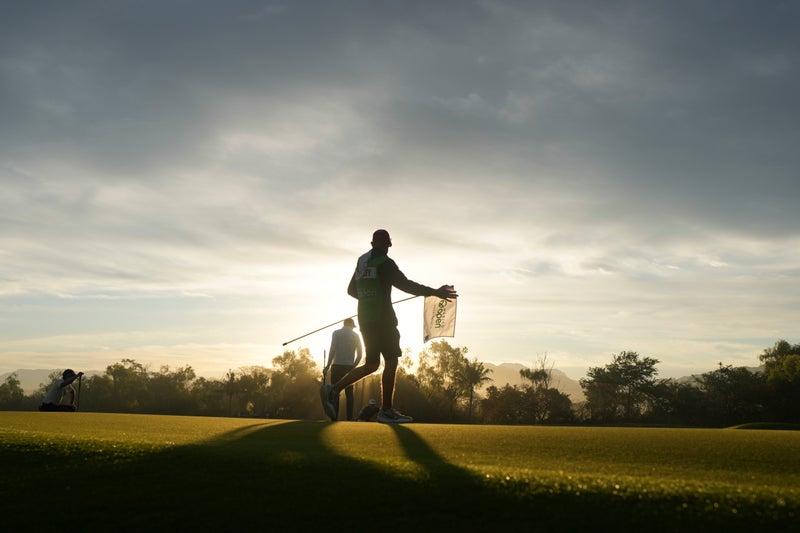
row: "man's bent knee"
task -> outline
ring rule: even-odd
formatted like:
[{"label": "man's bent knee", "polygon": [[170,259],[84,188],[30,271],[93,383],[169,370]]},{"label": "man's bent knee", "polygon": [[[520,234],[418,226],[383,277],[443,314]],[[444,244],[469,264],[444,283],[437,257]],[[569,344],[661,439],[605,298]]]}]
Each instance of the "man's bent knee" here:
[{"label": "man's bent knee", "polygon": [[365,363],[364,368],[365,373],[367,374],[371,374],[378,370],[380,363]]}]

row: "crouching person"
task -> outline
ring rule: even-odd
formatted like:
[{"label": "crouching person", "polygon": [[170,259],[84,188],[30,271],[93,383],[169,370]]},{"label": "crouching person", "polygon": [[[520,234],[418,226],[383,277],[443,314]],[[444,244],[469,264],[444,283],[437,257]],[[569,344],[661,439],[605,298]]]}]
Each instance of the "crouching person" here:
[{"label": "crouching person", "polygon": [[360,422],[376,421],[380,410],[375,399],[370,399],[367,405],[364,406],[359,413],[356,420]]},{"label": "crouching person", "polygon": [[[50,411],[73,412],[76,410],[75,401],[75,391],[72,385],[74,381],[82,376],[83,372],[76,373],[71,369],[67,369],[62,373],[62,377],[54,382],[49,389],[44,399],[43,403],[39,406],[39,411]],[[69,404],[61,404],[65,391],[69,396]]]}]

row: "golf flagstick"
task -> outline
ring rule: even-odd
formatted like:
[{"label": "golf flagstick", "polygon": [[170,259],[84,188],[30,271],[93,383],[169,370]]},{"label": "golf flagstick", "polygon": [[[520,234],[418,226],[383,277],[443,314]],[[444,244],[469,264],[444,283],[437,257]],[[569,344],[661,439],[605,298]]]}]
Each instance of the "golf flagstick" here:
[{"label": "golf flagstick", "polygon": [[75,408],[76,412],[78,411],[79,407],[82,379],[82,375],[78,377],[79,383],[79,384],[76,402]]},{"label": "golf flagstick", "polygon": [[[283,343],[282,346],[285,346],[290,343],[298,340],[323,330],[333,326],[340,323],[346,319],[341,319],[336,321],[305,334],[290,340]],[[392,304],[396,304],[419,297],[417,296],[412,296],[410,297],[392,302]],[[345,318],[354,318],[358,315],[352,315]]]}]

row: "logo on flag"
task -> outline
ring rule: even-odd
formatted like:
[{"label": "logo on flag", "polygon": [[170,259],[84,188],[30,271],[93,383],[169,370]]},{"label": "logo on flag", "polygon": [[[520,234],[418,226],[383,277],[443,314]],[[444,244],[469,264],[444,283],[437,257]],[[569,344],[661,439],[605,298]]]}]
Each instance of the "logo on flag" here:
[{"label": "logo on flag", "polygon": [[435,338],[444,337],[455,337],[455,329],[457,302],[455,298],[450,301],[434,296],[427,296],[424,301],[423,324],[423,336],[424,342]]}]

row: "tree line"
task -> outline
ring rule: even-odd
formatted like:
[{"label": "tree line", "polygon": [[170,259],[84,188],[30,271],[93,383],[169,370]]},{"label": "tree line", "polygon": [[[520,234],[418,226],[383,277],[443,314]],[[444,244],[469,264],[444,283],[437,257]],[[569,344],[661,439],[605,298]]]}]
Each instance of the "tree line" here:
[{"label": "tree line", "polygon": [[[416,372],[411,372],[409,358],[405,356],[397,377],[396,396],[403,409],[421,422],[505,424],[642,424],[721,427],[751,422],[777,422],[800,423],[800,345],[781,340],[758,356],[762,364],[758,371],[724,365],[686,381],[658,378],[657,359],[629,351],[613,354],[610,364],[591,368],[580,382],[586,400],[576,401],[554,387],[551,381],[552,367],[544,357],[533,367],[520,370],[523,385],[492,385],[491,371],[475,358],[469,359],[467,347],[454,347],[444,340],[432,343],[420,353]],[[272,359],[272,367],[252,366],[230,371],[221,379],[198,377],[190,365],[173,369],[163,365],[156,371],[130,358],[108,366],[104,373],[81,379],[80,411],[296,419],[322,419],[318,396],[322,371],[305,347],[297,351],[287,351]],[[57,371],[33,394],[25,395],[16,374],[10,374],[0,386],[0,410],[37,410],[50,383],[60,376]],[[380,372],[356,384],[356,403],[366,404],[369,398],[380,398]]]},{"label": "tree line", "polygon": [[581,407],[580,418],[595,423],[644,423],[715,427],[761,422],[800,423],[800,344],[791,344],[781,339],[759,356],[761,367],[755,371],[742,367],[719,364],[718,368],[682,382],[670,379],[658,379],[655,365],[660,361],[647,357],[641,357],[635,352],[624,352],[614,355],[611,363],[603,367],[592,368],[580,382],[587,400]]}]

